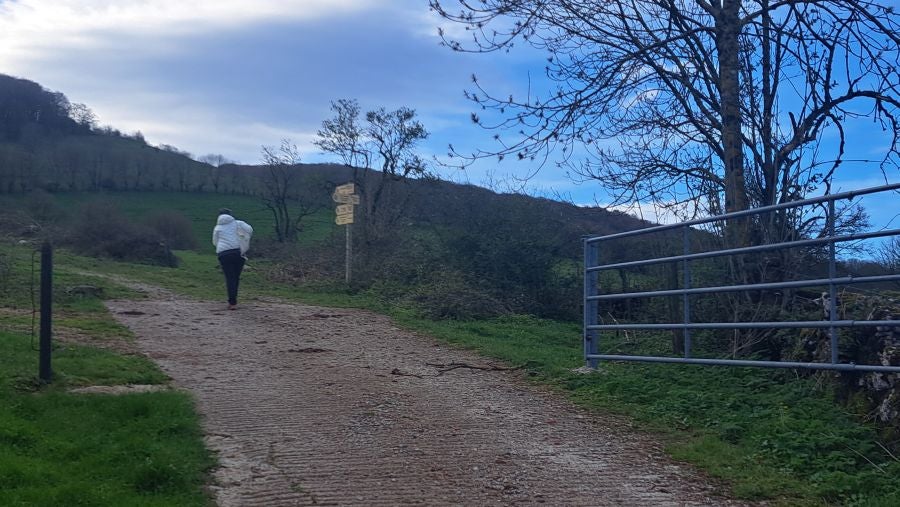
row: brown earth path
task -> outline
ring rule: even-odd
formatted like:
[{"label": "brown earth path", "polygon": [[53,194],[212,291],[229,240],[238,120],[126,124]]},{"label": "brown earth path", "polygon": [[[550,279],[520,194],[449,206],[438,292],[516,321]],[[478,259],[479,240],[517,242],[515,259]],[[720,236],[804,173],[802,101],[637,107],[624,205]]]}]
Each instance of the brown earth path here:
[{"label": "brown earth path", "polygon": [[178,386],[194,393],[209,445],[221,463],[213,478],[212,493],[219,506],[370,505],[485,505],[508,504],[581,505],[734,505],[697,471],[666,458],[652,437],[632,430],[623,419],[590,414],[522,379],[520,372],[457,369],[441,374],[426,363],[486,365],[488,360],[393,326],[389,319],[363,310],[332,309],[279,302],[252,301],[236,311],[225,311],[224,304],[187,299],[144,285],[150,297],[140,301],[112,301],[107,304],[117,319],[135,332],[139,349],[158,363]]}]

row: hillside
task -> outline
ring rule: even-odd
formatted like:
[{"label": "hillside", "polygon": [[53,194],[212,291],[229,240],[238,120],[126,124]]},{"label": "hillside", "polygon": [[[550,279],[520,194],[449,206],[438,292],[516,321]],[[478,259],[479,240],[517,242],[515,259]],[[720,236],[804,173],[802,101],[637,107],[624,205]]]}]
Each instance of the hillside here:
[{"label": "hillside", "polygon": [[35,82],[0,74],[0,193],[20,193],[38,189],[53,191],[154,190],[204,191],[210,183],[210,166],[194,161],[185,153],[171,146],[150,147],[139,132],[127,135],[109,126],[101,127],[87,105],[70,103],[64,94],[45,89]]},{"label": "hillside", "polygon": [[[191,159],[189,154],[171,146],[155,147],[147,144],[139,132],[127,136],[112,127],[99,127],[88,105],[70,103],[63,93],[47,90],[35,82],[0,74],[0,193],[20,193],[38,189],[56,192],[111,190],[165,190],[253,195],[261,192],[261,182],[265,176],[265,167],[224,163],[217,167]],[[475,185],[463,185],[429,178],[402,182],[403,191],[396,198],[405,202],[407,215],[417,223],[437,225],[470,224],[491,215],[506,216],[511,209],[534,209],[562,224],[574,234],[607,233],[640,227],[648,225],[630,216],[597,208],[581,208],[565,203],[519,195],[501,195]],[[354,172],[351,168],[335,164],[300,164],[294,167],[303,182],[320,181],[332,186],[350,181]],[[315,196],[323,204],[330,202],[327,190]],[[373,181],[380,178],[380,173],[371,170],[368,178]]]},{"label": "hillside", "polygon": [[[471,184],[461,184],[434,178],[422,178],[397,182],[398,191],[389,197],[391,206],[403,206],[404,224],[429,227],[489,227],[503,223],[527,229],[533,227],[536,221],[547,222],[549,228],[570,240],[577,240],[584,235],[601,235],[647,227],[653,224],[622,212],[596,207],[587,207],[521,194],[504,194]],[[323,206],[334,207],[329,194],[334,186],[352,181],[353,169],[337,164],[299,164],[295,166],[302,185],[311,182],[324,182],[327,191],[317,195]],[[261,166],[239,165],[225,165],[220,169],[234,172],[246,180],[259,182],[264,176],[265,168]],[[372,186],[382,175],[377,171],[372,171],[363,183]]]}]

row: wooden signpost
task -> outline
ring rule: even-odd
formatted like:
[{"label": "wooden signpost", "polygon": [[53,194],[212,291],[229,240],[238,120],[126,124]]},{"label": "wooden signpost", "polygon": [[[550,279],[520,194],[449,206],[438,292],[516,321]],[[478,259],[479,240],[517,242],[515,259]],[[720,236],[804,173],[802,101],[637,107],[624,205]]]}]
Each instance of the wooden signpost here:
[{"label": "wooden signpost", "polygon": [[336,216],[335,223],[338,225],[346,225],[345,268],[345,281],[348,285],[351,280],[351,269],[352,247],[351,226],[354,221],[354,206],[360,203],[359,196],[355,194],[355,187],[354,183],[348,183],[336,187],[332,197],[334,201],[339,204],[336,207]]}]

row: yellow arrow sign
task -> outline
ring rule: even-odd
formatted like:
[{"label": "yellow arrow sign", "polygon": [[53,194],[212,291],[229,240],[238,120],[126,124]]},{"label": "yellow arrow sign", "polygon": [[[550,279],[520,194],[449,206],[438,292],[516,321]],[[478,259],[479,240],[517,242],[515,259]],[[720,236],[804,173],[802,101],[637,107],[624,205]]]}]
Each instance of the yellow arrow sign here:
[{"label": "yellow arrow sign", "polygon": [[353,222],[353,216],[354,215],[351,214],[347,215],[337,215],[335,221],[336,225],[343,225],[352,224]]},{"label": "yellow arrow sign", "polygon": [[334,202],[346,204],[359,204],[360,200],[359,196],[355,194],[339,194],[335,193],[331,195],[334,201]]},{"label": "yellow arrow sign", "polygon": [[347,183],[336,187],[334,193],[338,195],[349,195],[355,193],[355,186],[353,182]]},{"label": "yellow arrow sign", "polygon": [[338,204],[335,209],[337,215],[349,214],[353,214],[354,208],[354,204]]}]

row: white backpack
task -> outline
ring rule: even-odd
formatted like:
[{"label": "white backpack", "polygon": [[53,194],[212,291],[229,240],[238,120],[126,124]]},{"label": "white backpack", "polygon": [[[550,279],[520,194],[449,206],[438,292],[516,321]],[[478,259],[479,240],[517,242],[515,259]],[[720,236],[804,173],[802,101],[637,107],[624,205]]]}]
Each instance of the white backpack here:
[{"label": "white backpack", "polygon": [[252,233],[252,229],[248,231],[249,227],[244,227],[245,223],[240,221],[237,223],[236,232],[238,237],[240,250],[242,255],[246,254],[250,247],[250,241]]}]

